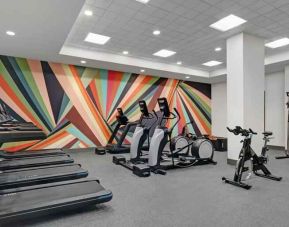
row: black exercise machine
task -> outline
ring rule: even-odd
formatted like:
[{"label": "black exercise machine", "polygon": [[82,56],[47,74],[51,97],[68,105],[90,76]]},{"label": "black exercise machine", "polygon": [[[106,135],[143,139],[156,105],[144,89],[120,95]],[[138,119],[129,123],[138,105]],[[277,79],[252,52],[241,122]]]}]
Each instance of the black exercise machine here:
[{"label": "black exercise machine", "polygon": [[[255,153],[251,147],[252,136],[258,134],[251,129],[248,130],[244,129],[243,130],[240,126],[236,126],[234,130],[227,127],[228,131],[236,135],[240,135],[245,138],[241,141],[243,145],[236,164],[234,178],[231,180],[223,176],[222,179],[225,183],[227,183],[249,190],[252,186],[247,184],[243,182],[244,173],[249,173],[248,178],[251,173],[249,170],[251,165],[253,173],[257,176],[277,181],[281,181],[282,177],[277,177],[272,175],[265,165],[267,163],[268,159],[266,155],[267,150],[268,150],[267,146],[267,142],[270,140],[269,136],[271,136],[272,132],[263,132],[264,138],[264,145],[262,149],[261,156],[259,156]],[[245,166],[245,162],[251,161],[250,166]]]},{"label": "black exercise machine", "polygon": [[[192,139],[186,138],[187,143],[183,146],[179,147],[173,146],[172,132],[173,130],[180,120],[180,116],[176,108],[174,108],[174,112],[171,112],[166,98],[159,98],[158,103],[160,109],[161,115],[160,120],[157,126],[151,139],[151,145],[149,149],[148,160],[148,165],[151,171],[158,174],[166,174],[166,170],[176,168],[181,168],[193,166],[197,165],[210,164],[217,164],[213,159],[214,150],[212,145],[210,141],[203,138],[199,139]],[[134,174],[139,175],[144,171],[147,171],[143,165],[135,165],[133,170]],[[175,120],[175,122],[171,128],[167,128],[163,123],[169,120]],[[164,151],[165,147],[169,142],[169,151],[167,152]],[[209,148],[209,151],[205,150]],[[205,157],[202,157],[204,153]],[[207,157],[206,154],[210,154]]]},{"label": "black exercise machine", "polygon": [[30,122],[19,122],[12,117],[8,112],[6,107],[4,104],[0,104],[0,131],[12,130],[23,131],[42,131],[32,123]]},{"label": "black exercise machine", "polygon": [[287,145],[286,143],[287,147],[286,149],[285,147],[285,155],[281,156],[274,157],[277,159],[285,159],[289,158],[289,92],[286,92],[287,98],[288,99],[286,104],[287,108]]},{"label": "black exercise machine", "polygon": [[[91,180],[87,179],[79,180],[71,180],[79,178],[86,177],[88,173],[77,165],[70,164],[64,165],[55,165],[62,163],[70,163],[74,161],[69,157],[64,155],[45,156],[45,155],[34,157],[29,156],[26,158],[11,158],[4,161],[0,161],[0,169],[10,169],[10,170],[1,171],[0,176],[0,224],[26,217],[31,218],[37,215],[44,215],[56,212],[66,211],[70,209],[74,209],[111,201],[112,197],[111,191],[104,189],[100,184],[98,180]],[[43,135],[39,132],[35,131],[30,132],[8,131],[0,133],[0,143],[22,141],[37,139],[42,139]],[[21,168],[25,166],[25,169],[12,170],[15,168]],[[27,168],[31,166],[38,166],[38,168]],[[3,164],[7,164],[4,168]]]},{"label": "black exercise machine", "polygon": [[[99,155],[101,155],[105,154],[105,153],[115,149],[115,147],[117,147],[121,148],[122,143],[125,138],[124,132],[122,133],[120,138],[119,138],[116,136],[118,132],[122,126],[126,126],[129,122],[128,123],[128,118],[124,114],[122,108],[117,108],[117,114],[116,116],[117,124],[114,129],[113,132],[110,137],[106,146],[99,146],[95,148],[95,153]],[[117,140],[117,144],[112,144],[113,140]]]},{"label": "black exercise machine", "polygon": [[[133,171],[134,169],[134,165],[138,165],[146,163],[148,159],[147,157],[144,157],[143,152],[144,148],[149,148],[150,144],[150,132],[152,128],[159,118],[153,109],[153,113],[149,113],[145,100],[140,100],[139,104],[141,115],[138,125],[137,125],[133,135],[132,142],[130,149],[130,159],[126,161],[126,157],[122,155],[117,155],[113,156],[113,163],[117,165],[120,165],[128,169]],[[141,172],[140,170],[138,176],[142,177],[146,177],[150,176],[150,168],[145,165],[144,165]],[[144,143],[147,141],[148,144],[147,147],[144,147]],[[148,124],[144,124],[147,123],[144,121],[153,121]]]},{"label": "black exercise machine", "polygon": [[[73,159],[68,156],[65,152],[63,155],[30,156],[13,158],[6,158],[0,157],[0,169],[1,171],[5,170],[14,169],[45,166],[52,165],[65,164],[74,163]],[[33,140],[40,140],[47,137],[43,132],[33,131],[21,131],[23,132],[17,131],[0,131],[0,148],[3,143],[9,142],[13,142]]]},{"label": "black exercise machine", "polygon": [[52,183],[47,184],[30,186],[10,189],[0,190],[0,223],[6,223],[13,220],[14,221],[24,218],[34,218],[35,216],[51,214],[69,210],[76,209],[110,201],[112,198],[112,192],[104,188],[99,182],[99,180],[94,180],[85,179],[81,180],[77,180]]},{"label": "black exercise machine", "polygon": [[0,190],[19,187],[28,186],[39,184],[44,184],[48,183],[83,178],[88,176],[88,171],[82,169],[79,164],[66,164],[64,165],[58,165],[39,167],[28,168],[8,170],[0,172]]},{"label": "black exercise machine", "polygon": [[45,156],[62,155],[66,155],[66,153],[61,149],[42,149],[38,150],[22,151],[13,152],[10,152],[2,150],[0,150],[0,158],[8,159],[21,158],[36,157],[41,156]]}]

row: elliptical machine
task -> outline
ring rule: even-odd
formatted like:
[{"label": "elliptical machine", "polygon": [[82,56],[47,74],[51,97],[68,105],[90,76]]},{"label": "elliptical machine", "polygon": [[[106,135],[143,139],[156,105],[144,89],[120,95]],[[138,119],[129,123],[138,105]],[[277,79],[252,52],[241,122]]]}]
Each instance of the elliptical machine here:
[{"label": "elliptical machine", "polygon": [[[259,156],[255,153],[251,147],[252,136],[258,134],[251,129],[248,130],[244,129],[243,130],[240,126],[236,126],[234,130],[227,127],[228,131],[236,135],[240,135],[244,137],[242,141],[243,145],[236,164],[234,178],[231,180],[223,176],[222,179],[225,183],[227,183],[249,190],[252,186],[242,182],[244,177],[243,174],[248,173],[251,165],[253,173],[257,176],[277,181],[281,181],[282,177],[277,177],[272,175],[265,165],[268,160],[266,153],[268,150],[267,143],[272,138],[268,137],[274,133],[270,132],[263,132],[264,137],[263,140],[265,141],[262,149],[261,156]],[[251,162],[249,167],[246,167],[244,163],[248,161]],[[251,171],[248,175],[247,179],[251,176]],[[260,173],[261,170],[264,173]]]},{"label": "elliptical machine", "polygon": [[[140,165],[147,162],[147,158],[143,156],[142,150],[147,147],[148,149],[150,146],[150,139],[149,135],[152,128],[159,118],[153,109],[153,113],[149,113],[145,100],[139,101],[139,105],[141,113],[142,113],[138,124],[136,127],[134,132],[130,149],[130,159],[128,160],[122,155],[113,156],[113,164],[120,165],[130,170],[134,170],[134,165],[138,165],[138,168],[142,171],[135,171],[133,173],[141,177],[146,177],[150,176],[150,168],[145,165]],[[150,124],[145,124],[145,121],[154,121],[148,123]],[[144,146],[144,144],[147,140],[148,146]]]},{"label": "elliptical machine", "polygon": [[[180,116],[176,108],[174,108],[174,112],[170,112],[168,103],[166,98],[159,98],[158,101],[159,108],[162,115],[158,125],[155,130],[153,136],[151,140],[151,145],[149,149],[149,154],[148,165],[151,171],[155,173],[164,175],[166,174],[166,170],[174,168],[181,168],[204,164],[217,164],[213,160],[213,147],[210,141],[207,143],[211,145],[210,149],[212,152],[208,157],[202,157],[201,150],[197,148],[198,146],[198,140],[190,140],[185,146],[179,147],[173,150],[172,139],[172,132],[173,130],[180,120]],[[163,127],[163,122],[168,120],[177,120],[170,129],[164,126]],[[168,155],[165,154],[164,149],[168,142],[170,145],[170,150]],[[134,168],[134,172],[142,172],[137,164]]]},{"label": "elliptical machine", "polygon": [[[106,146],[99,146],[95,148],[95,154],[102,155],[106,154],[106,151],[113,146],[120,146],[122,143],[124,139],[124,136],[120,136],[122,137],[118,139],[116,135],[119,130],[121,126],[126,126],[129,122],[128,123],[128,119],[124,114],[122,108],[117,108],[117,113],[116,117],[117,121],[117,124],[113,131],[113,132],[110,137]],[[117,144],[112,144],[112,143],[115,138],[117,140]]]},{"label": "elliptical machine", "polygon": [[286,92],[287,98],[288,99],[286,104],[287,108],[287,149],[285,149],[285,155],[283,156],[278,156],[274,158],[279,159],[285,159],[289,158],[289,92]]}]

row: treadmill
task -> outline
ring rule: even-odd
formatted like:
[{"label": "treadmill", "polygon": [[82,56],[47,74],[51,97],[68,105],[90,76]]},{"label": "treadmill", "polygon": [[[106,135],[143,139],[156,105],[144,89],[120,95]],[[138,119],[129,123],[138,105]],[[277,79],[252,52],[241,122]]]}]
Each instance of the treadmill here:
[{"label": "treadmill", "polygon": [[61,149],[43,149],[39,150],[23,151],[12,152],[4,151],[5,150],[0,150],[0,158],[10,159],[17,158],[25,158],[30,157],[45,156],[62,155],[66,155],[66,153]]},{"label": "treadmill", "polygon": [[43,184],[53,182],[69,180],[83,178],[88,176],[88,171],[81,168],[81,165],[77,164],[68,164],[64,165],[56,165],[43,167],[33,168],[26,168],[22,169],[12,170],[1,171],[0,176],[0,190],[18,187],[29,186],[39,184]]},{"label": "treadmill", "polygon": [[[66,164],[73,163],[74,161],[73,159],[68,156],[69,155],[63,154],[65,155],[57,155],[35,156],[16,158],[0,158],[0,169],[1,171],[5,170],[14,169],[34,167],[47,166],[51,165]],[[43,132],[33,131],[24,131],[26,132],[15,131],[11,130],[13,131],[0,131],[0,145],[1,145],[6,142],[13,142],[30,140],[34,139],[35,140],[40,140],[46,138],[46,136]]]},{"label": "treadmill", "polygon": [[[110,137],[106,146],[97,146],[95,149],[95,153],[101,155],[105,154],[106,152],[113,153],[115,149],[116,148],[120,148],[118,149],[123,150],[124,153],[129,152],[129,148],[128,151],[126,146],[124,149],[122,149],[122,144],[129,129],[130,128],[128,120],[127,116],[124,114],[122,108],[117,108],[117,114],[116,116],[117,124],[113,131],[113,132]],[[117,134],[120,129],[123,126],[125,126],[124,132],[122,133],[120,138],[117,137]],[[113,144],[113,142],[114,138],[117,142],[117,144]]]},{"label": "treadmill", "polygon": [[4,107],[0,104],[0,127],[13,127],[27,129],[35,129],[41,130],[31,122],[20,122],[16,120],[10,115],[8,113]]},{"label": "treadmill", "polygon": [[[105,148],[106,152],[110,153],[111,154],[118,154],[129,153],[130,151],[131,144],[123,144],[124,141],[129,131],[134,131],[137,125],[142,121],[142,116],[140,119],[134,122],[127,122],[123,131],[121,134],[120,138],[118,139],[117,144],[110,144],[109,142]],[[155,121],[153,120],[149,120],[144,124],[150,127],[152,127],[155,123]],[[149,147],[148,143],[144,143],[146,144],[143,144],[142,149],[148,151],[148,147]],[[121,108],[118,108],[119,115],[123,114]]]},{"label": "treadmill", "polygon": [[[22,125],[16,127],[12,127],[8,126],[11,124],[5,124],[7,123],[0,122],[0,136],[1,136],[0,140],[5,141],[9,140],[10,142],[19,141],[32,140],[30,139],[37,140],[41,140],[46,138],[46,135],[33,125],[33,127],[27,127],[22,127]],[[38,156],[55,155],[66,155],[66,153],[61,149],[40,149],[42,150],[24,151],[10,152],[2,150],[0,150],[0,158],[10,159],[13,158],[19,158],[34,157]],[[10,137],[15,137],[15,141],[13,138]],[[26,131],[24,132],[19,132],[21,131]],[[31,129],[34,127],[35,129]]]},{"label": "treadmill", "polygon": [[104,188],[99,182],[99,180],[95,180],[83,179],[83,180],[52,183],[41,185],[30,186],[4,190],[0,190],[0,222],[5,223],[11,221],[16,221],[23,218],[33,218],[36,216],[45,215],[89,206],[110,201],[112,198],[112,192]]},{"label": "treadmill", "polygon": [[3,159],[5,158],[0,159],[0,169],[1,171],[6,170],[16,169],[34,167],[47,166],[51,165],[66,164],[72,163],[75,161],[68,155],[62,155],[58,156],[54,155],[52,156],[43,156],[35,157],[21,158],[7,159]]}]

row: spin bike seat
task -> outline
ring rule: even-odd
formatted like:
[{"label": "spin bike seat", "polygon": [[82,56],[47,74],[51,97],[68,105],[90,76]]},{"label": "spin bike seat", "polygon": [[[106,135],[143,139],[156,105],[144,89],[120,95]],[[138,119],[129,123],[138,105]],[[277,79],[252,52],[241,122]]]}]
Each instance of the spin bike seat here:
[{"label": "spin bike seat", "polygon": [[273,133],[269,131],[264,131],[262,134],[265,136],[269,136],[273,135]]}]

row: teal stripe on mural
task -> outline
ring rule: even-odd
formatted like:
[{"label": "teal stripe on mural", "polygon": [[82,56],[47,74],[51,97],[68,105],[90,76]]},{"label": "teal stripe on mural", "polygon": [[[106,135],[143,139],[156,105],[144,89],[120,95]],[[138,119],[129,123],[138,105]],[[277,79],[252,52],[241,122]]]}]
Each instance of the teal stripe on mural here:
[{"label": "teal stripe on mural", "polygon": [[58,118],[59,119],[60,119],[69,111],[71,106],[73,106],[70,103],[70,101],[66,94],[64,94],[62,101],[62,102],[59,113]]},{"label": "teal stripe on mural", "polygon": [[94,146],[94,143],[90,140],[78,129],[73,126],[69,126],[66,130],[72,135],[86,143],[88,145],[92,147]]}]

